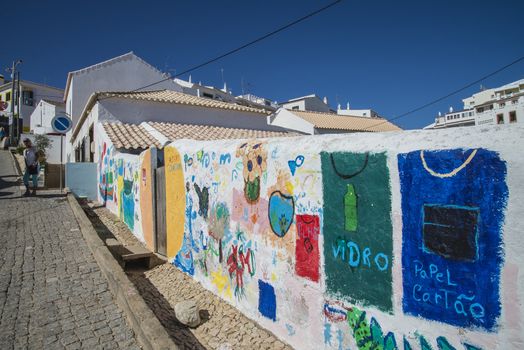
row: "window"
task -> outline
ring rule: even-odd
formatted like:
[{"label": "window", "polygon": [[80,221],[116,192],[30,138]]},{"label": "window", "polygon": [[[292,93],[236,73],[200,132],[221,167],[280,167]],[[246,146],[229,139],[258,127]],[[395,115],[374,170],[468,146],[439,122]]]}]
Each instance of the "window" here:
[{"label": "window", "polygon": [[25,105],[29,106],[33,106],[33,91],[23,91],[22,94],[22,103]]},{"label": "window", "polygon": [[299,106],[294,106],[293,105],[292,110],[299,110]]},{"label": "window", "polygon": [[516,122],[517,120],[516,111],[510,111],[509,114],[509,122],[512,123]]},{"label": "window", "polygon": [[517,104],[518,102],[518,100],[512,100],[512,104]]},{"label": "window", "polygon": [[499,102],[499,107],[501,108],[505,107],[505,102],[501,102],[500,104]]},{"label": "window", "polygon": [[202,96],[206,98],[210,98],[212,99],[214,98],[213,94],[208,93],[204,92],[203,92]]},{"label": "window", "polygon": [[11,92],[10,91],[6,93],[6,101],[10,101],[11,99]]},{"label": "window", "polygon": [[480,113],[481,113],[485,110],[484,109],[483,107],[479,107],[478,109],[477,107],[477,112]]},{"label": "window", "polygon": [[504,124],[504,121],[503,114],[497,114],[497,124]]}]

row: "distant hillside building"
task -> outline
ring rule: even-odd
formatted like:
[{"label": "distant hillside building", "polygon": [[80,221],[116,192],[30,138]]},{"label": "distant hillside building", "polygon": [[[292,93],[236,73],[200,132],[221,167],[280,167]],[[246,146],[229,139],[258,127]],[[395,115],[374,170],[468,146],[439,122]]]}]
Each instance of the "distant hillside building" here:
[{"label": "distant hillside building", "polygon": [[520,122],[524,117],[524,78],[497,88],[485,89],[467,98],[463,99],[464,109],[460,111],[453,111],[451,108],[449,113],[436,117],[435,122],[425,127],[425,129],[437,129],[453,127],[504,124],[510,124]]}]

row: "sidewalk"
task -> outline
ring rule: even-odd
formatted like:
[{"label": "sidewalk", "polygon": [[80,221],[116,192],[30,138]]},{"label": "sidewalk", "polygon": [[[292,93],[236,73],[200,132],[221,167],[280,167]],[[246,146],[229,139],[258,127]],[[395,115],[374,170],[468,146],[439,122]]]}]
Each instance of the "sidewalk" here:
[{"label": "sidewalk", "polygon": [[66,198],[54,192],[42,192],[36,197],[21,197],[17,174],[10,155],[7,151],[0,151],[0,349],[88,349],[140,349],[121,311],[116,304],[106,281],[85,242]]},{"label": "sidewalk", "polygon": [[[161,264],[149,270],[139,269],[130,269],[126,271],[130,280],[134,283],[143,298],[175,342],[181,349],[254,350],[263,349],[267,350],[292,349],[292,348],[258,325],[235,308],[206,289],[199,283],[178,270],[172,264]],[[105,208],[92,203],[84,203],[83,208],[101,238],[116,238],[124,245],[131,245],[140,244],[124,223]],[[201,311],[203,323],[195,329],[190,329],[180,324],[174,313],[174,305],[178,302],[185,300],[195,300]]]}]

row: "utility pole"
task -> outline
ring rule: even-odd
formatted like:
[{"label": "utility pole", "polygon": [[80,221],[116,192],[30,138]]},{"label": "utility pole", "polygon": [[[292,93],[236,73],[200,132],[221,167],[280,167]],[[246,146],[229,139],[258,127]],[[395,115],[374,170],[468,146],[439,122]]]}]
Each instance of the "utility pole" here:
[{"label": "utility pole", "polygon": [[16,124],[16,137],[15,142],[18,144],[20,140],[21,131],[20,128],[20,115],[22,102],[21,98],[20,89],[20,74],[19,70],[16,74],[17,78],[17,100],[16,98],[17,103]]},{"label": "utility pole", "polygon": [[11,94],[11,101],[10,112],[11,114],[9,118],[9,137],[10,145],[12,146],[16,146],[15,144],[14,131],[14,111],[15,93],[15,89],[16,75],[15,74],[17,65],[22,63],[22,60],[18,59],[20,60],[14,61],[13,62],[11,70],[10,68],[12,81]]}]

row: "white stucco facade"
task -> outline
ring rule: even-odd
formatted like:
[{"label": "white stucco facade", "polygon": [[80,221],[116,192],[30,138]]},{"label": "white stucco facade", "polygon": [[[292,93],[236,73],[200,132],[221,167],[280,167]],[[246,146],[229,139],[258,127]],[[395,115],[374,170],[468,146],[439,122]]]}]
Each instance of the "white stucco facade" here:
[{"label": "white stucco facade", "polygon": [[45,134],[54,132],[51,125],[51,122],[54,117],[59,114],[63,114],[65,111],[65,105],[64,103],[41,100],[37,105],[30,118],[30,131],[35,134]]},{"label": "white stucco facade", "polygon": [[[20,91],[19,100],[15,104],[15,115],[17,112],[23,121],[24,131],[30,131],[31,127],[31,116],[37,107],[43,99],[54,101],[61,101],[63,97],[63,89],[53,87],[25,80],[20,80]],[[11,110],[10,104],[10,100],[6,99],[12,94],[12,86],[10,82],[0,86],[0,99],[8,103],[8,107],[2,112],[0,114],[5,114]]]},{"label": "white stucco facade", "polygon": [[[160,83],[145,88],[140,91],[146,91],[166,89],[182,92],[182,88],[166,75],[140,58],[131,51],[121,56],[69,73],[66,85],[64,100],[66,104],[66,112],[73,120],[73,127],[75,126],[89,98],[94,92],[103,91],[130,91],[161,81]],[[70,145],[71,135],[70,131],[67,136],[67,157],[71,160],[72,149]]]},{"label": "white stucco facade", "polygon": [[[285,132],[289,129],[306,133],[312,131],[307,122],[297,117],[293,127],[288,128],[284,125],[291,125],[292,122],[268,123],[268,115],[260,113],[194,106],[119,98],[111,98],[109,99],[102,99],[96,103],[86,117],[71,144],[71,156],[76,148],[92,144],[89,135],[91,128],[96,133],[94,126],[100,121],[119,121],[124,123],[139,124],[145,121],[156,122],[172,122],[186,124],[209,125],[231,128],[237,128]],[[68,161],[75,161],[72,155]]]}]

